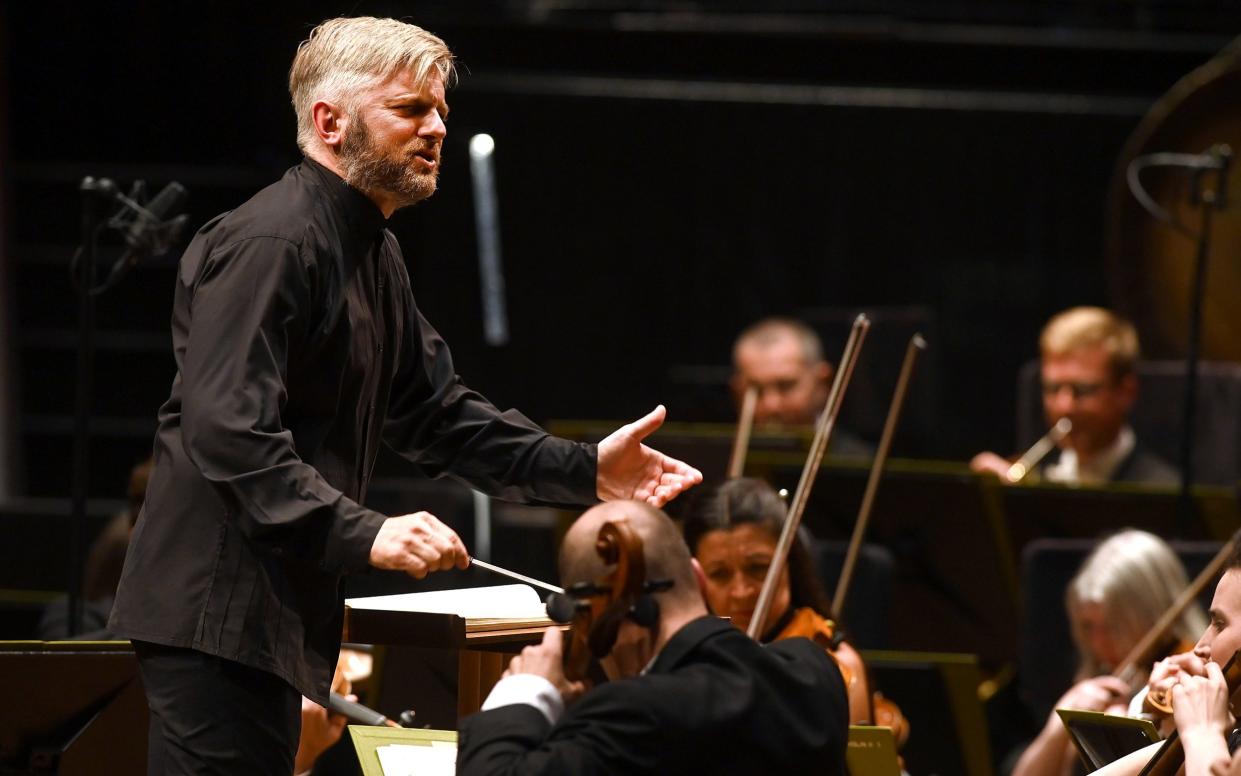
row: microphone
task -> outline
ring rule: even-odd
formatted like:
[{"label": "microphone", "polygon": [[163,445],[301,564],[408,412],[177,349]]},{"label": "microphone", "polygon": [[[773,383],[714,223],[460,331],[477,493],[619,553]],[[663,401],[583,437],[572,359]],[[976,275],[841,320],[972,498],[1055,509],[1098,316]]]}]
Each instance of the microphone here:
[{"label": "microphone", "polygon": [[187,219],[186,215],[179,215],[169,220],[164,219],[182,208],[188,195],[186,188],[178,182],[173,181],[168,184],[144,207],[135,208],[135,217],[124,232],[124,239],[130,250],[129,262],[136,263],[143,256],[165,251],[175,242]]},{"label": "microphone", "polygon": [[120,192],[115,183],[112,179],[104,177],[98,178],[91,176],[85,176],[79,185],[79,190],[86,193],[98,196],[106,200],[115,200],[120,196]]},{"label": "microphone", "polygon": [[152,199],[144,205],[139,201],[145,198],[145,181],[136,181],[128,196],[120,192],[113,181],[105,178],[96,179],[88,177],[81,184],[82,191],[118,201],[121,209],[106,222],[107,227],[121,232],[127,248],[114,263],[103,282],[87,290],[92,295],[99,295],[114,287],[124,275],[149,256],[166,252],[175,244],[188,219],[188,215],[182,214],[169,218],[183,207],[188,195],[186,188],[178,182],[170,182]]}]

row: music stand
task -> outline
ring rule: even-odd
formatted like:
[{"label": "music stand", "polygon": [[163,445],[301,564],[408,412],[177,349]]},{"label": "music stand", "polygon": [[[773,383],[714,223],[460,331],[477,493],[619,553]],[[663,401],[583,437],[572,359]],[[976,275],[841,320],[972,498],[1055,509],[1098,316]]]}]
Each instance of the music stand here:
[{"label": "music stand", "polygon": [[60,776],[87,776],[105,771],[115,773],[145,773],[147,756],[148,710],[132,646],[127,642],[0,642],[0,684],[12,702],[5,704],[0,720],[0,773],[53,774]]}]

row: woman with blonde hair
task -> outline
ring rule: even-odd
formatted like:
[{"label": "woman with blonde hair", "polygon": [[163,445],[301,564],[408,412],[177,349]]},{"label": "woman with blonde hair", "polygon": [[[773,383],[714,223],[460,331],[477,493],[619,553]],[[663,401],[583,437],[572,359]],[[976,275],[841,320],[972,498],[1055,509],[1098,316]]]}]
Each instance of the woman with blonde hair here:
[{"label": "woman with blonde hair", "polygon": [[[1066,607],[1079,660],[1075,683],[1057,702],[1053,708],[1070,708],[1124,714],[1129,698],[1145,684],[1150,664],[1140,666],[1126,681],[1111,674],[1188,585],[1187,575],[1179,558],[1167,543],[1149,532],[1129,529],[1117,533],[1096,546],[1066,589]],[[1077,757],[1064,726],[1053,709],[1042,730],[1019,759],[1012,776],[1066,776],[1074,772]],[[1206,626],[1206,615],[1196,602],[1189,607],[1151,658],[1157,659],[1190,649]]]}]

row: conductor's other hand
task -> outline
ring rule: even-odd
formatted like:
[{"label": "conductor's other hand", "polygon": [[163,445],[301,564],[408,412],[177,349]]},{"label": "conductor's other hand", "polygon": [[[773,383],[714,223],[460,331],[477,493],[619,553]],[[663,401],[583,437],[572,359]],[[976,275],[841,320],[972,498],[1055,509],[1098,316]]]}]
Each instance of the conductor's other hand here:
[{"label": "conductor's other hand", "polygon": [[981,473],[988,472],[994,474],[1002,479],[1006,479],[1008,470],[1012,467],[1012,463],[993,452],[983,452],[976,455],[969,463],[971,470]]},{"label": "conductor's other hand", "polygon": [[381,527],[371,548],[369,562],[376,568],[402,571],[421,579],[431,572],[447,570],[454,567],[466,569],[470,561],[469,555],[457,534],[428,512],[417,513],[387,518]]},{"label": "conductor's other hand", "polygon": [[642,444],[643,440],[661,426],[666,416],[666,409],[661,404],[649,414],[634,422],[621,427],[600,442],[598,446],[597,479],[597,496],[604,501],[633,499],[660,507],[686,490],[702,481],[702,474],[696,469]]}]

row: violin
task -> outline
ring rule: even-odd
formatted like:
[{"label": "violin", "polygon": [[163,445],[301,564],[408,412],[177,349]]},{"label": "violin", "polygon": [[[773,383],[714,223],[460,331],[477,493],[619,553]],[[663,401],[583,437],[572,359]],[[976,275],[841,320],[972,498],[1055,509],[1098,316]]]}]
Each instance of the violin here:
[{"label": "violin", "polygon": [[601,524],[595,544],[596,554],[612,569],[593,581],[576,583],[561,593],[550,593],[546,599],[548,616],[555,622],[570,625],[570,637],[566,644],[563,657],[565,678],[571,682],[589,680],[592,663],[607,656],[615,645],[621,624],[628,618],[653,631],[658,631],[659,608],[652,594],[670,589],[673,580],[647,580],[642,539],[624,517]]},{"label": "violin", "polygon": [[[1152,758],[1140,772],[1138,776],[1176,776],[1184,764],[1185,755],[1183,744],[1179,737],[1179,731],[1174,730],[1155,753]],[[1241,686],[1241,661],[1237,660],[1241,654],[1241,650],[1237,651],[1222,668],[1230,699]]]}]

